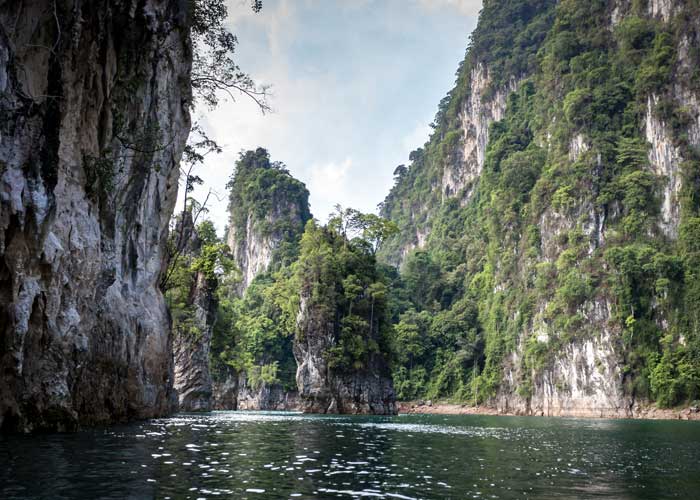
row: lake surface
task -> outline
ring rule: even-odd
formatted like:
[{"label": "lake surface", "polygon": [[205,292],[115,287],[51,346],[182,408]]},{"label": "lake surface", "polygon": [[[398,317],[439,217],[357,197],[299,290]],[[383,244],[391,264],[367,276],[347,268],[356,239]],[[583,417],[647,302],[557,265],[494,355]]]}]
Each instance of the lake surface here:
[{"label": "lake surface", "polygon": [[623,499],[700,498],[700,422],[559,419],[515,417],[412,415],[390,417],[307,416],[293,413],[215,412],[203,415],[185,415],[124,426],[83,431],[79,433],[0,437],[0,498],[195,498],[301,498],[501,499],[516,498],[610,498]]}]

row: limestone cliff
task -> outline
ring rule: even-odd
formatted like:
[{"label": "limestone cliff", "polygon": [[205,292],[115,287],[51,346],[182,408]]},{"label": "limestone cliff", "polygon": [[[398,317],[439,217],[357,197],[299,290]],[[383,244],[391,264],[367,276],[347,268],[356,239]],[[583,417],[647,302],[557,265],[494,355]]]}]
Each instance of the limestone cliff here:
[{"label": "limestone cliff", "polygon": [[339,337],[338,326],[335,322],[335,315],[327,316],[315,308],[309,308],[309,298],[302,295],[298,319],[299,327],[298,338],[294,345],[294,352],[298,366],[296,377],[299,393],[301,410],[308,413],[373,414],[397,414],[396,398],[387,364],[381,353],[370,353],[362,368],[342,369],[335,367],[328,354],[337,346]]},{"label": "limestone cliff", "polygon": [[239,386],[244,388],[239,390],[237,396],[237,410],[244,410],[281,411],[296,411],[300,409],[297,391],[291,390],[286,390],[281,384],[262,384],[257,388],[251,388],[243,384],[239,381]]},{"label": "limestone cliff", "polygon": [[461,146],[452,154],[447,157],[443,166],[441,188],[445,198],[458,196],[463,204],[468,202],[473,192],[475,182],[481,174],[483,169],[491,124],[502,119],[506,109],[506,97],[517,88],[517,80],[514,75],[508,83],[499,85],[492,95],[485,95],[492,84],[488,69],[483,63],[478,63],[474,69],[470,72],[468,85],[470,89],[468,97],[463,103],[459,113],[459,133],[461,137]]},{"label": "limestone cliff", "polygon": [[[609,417],[630,417],[644,413],[649,402],[648,394],[636,387],[637,377],[628,366],[635,362],[626,336],[631,333],[615,321],[616,298],[601,290],[596,296],[581,304],[578,311],[585,325],[580,327],[581,332],[588,332],[562,346],[544,369],[530,369],[532,373],[524,374],[522,369],[527,337],[546,346],[561,334],[547,318],[546,310],[551,307],[552,300],[543,300],[537,306],[532,325],[505,363],[504,380],[495,401],[498,409],[528,414]],[[689,44],[696,43],[700,27],[699,17],[680,1],[649,1],[647,15],[667,26],[674,16],[694,16],[694,22],[684,30],[675,49],[677,56],[670,71],[675,79],[667,88],[650,93],[645,102],[641,136],[648,142],[647,167],[657,180],[655,197],[659,206],[652,228],[648,229],[653,238],[676,246],[682,221],[683,165],[693,159],[692,149],[700,146],[700,109],[698,88],[692,82],[688,69],[699,62],[686,50]],[[565,249],[560,243],[568,232],[583,227],[589,255],[607,248],[609,239],[614,241],[615,233],[607,219],[619,218],[618,207],[612,207],[607,213],[601,212],[592,199],[582,196],[578,207],[566,214],[556,210],[545,210],[540,219],[543,254],[540,263],[555,264]],[[687,112],[687,120],[682,126],[686,138],[681,141],[669,130],[668,117],[663,119],[662,105],[672,103]],[[653,316],[660,332],[673,338],[671,323],[678,312],[659,303],[653,306]],[[627,2],[612,2],[614,15],[609,22],[613,27],[634,15]],[[570,146],[569,156],[574,162],[587,152],[591,141],[579,134]],[[518,394],[517,385],[524,379],[532,379],[532,393],[524,397]],[[697,185],[685,189],[697,191]],[[683,342],[682,338],[676,337],[675,342]]]},{"label": "limestone cliff", "polygon": [[[469,94],[460,107],[458,118],[459,123],[450,140],[456,143],[432,166],[431,193],[429,197],[417,204],[399,204],[385,203],[382,210],[385,216],[396,211],[409,211],[411,222],[410,226],[402,227],[401,245],[395,246],[390,243],[381,250],[388,261],[395,265],[400,265],[411,250],[425,248],[430,235],[435,212],[442,203],[451,199],[462,205],[467,204],[473,193],[475,184],[482,172],[490,126],[493,122],[501,119],[505,111],[507,95],[517,88],[517,80],[514,76],[507,84],[498,88],[492,95],[484,96],[491,84],[488,67],[479,62],[469,74],[468,84]],[[423,158],[416,155],[415,160],[419,161]]]},{"label": "limestone cliff", "polygon": [[209,354],[212,331],[215,320],[216,304],[214,296],[215,285],[203,273],[197,272],[190,299],[194,314],[193,319],[196,324],[196,329],[187,331],[177,329],[173,332],[174,338],[173,344],[174,368],[174,386],[177,391],[179,402],[178,406],[181,411],[207,411],[211,409],[212,383],[209,368]]},{"label": "limestone cliff", "polygon": [[[697,265],[700,122],[699,52],[700,14],[696,5],[674,0],[584,2],[486,1],[455,87],[441,105],[429,142],[411,155],[411,166],[401,170],[382,212],[398,224],[402,232],[381,251],[383,259],[397,264],[416,258],[415,247],[425,249],[423,259],[441,270],[418,304],[441,321],[443,317],[460,319],[452,352],[446,360],[443,344],[428,352],[440,352],[440,357],[423,356],[427,382],[450,380],[434,391],[480,400],[508,412],[555,415],[634,416],[652,402],[664,406],[692,402],[700,393],[698,337]],[[431,336],[445,329],[434,322]]]},{"label": "limestone cliff", "polygon": [[280,264],[288,263],[293,256],[284,255],[288,247],[296,245],[306,223],[311,217],[308,204],[308,192],[303,184],[289,175],[283,164],[270,161],[267,151],[261,148],[255,151],[249,151],[241,155],[229,186],[231,190],[229,206],[230,222],[227,234],[227,241],[241,274],[239,293],[242,295],[256,276],[267,270],[275,259]]},{"label": "limestone cliff", "polygon": [[[212,406],[212,383],[209,362],[211,340],[216,318],[217,307],[216,290],[218,283],[216,277],[209,277],[202,269],[191,272],[190,281],[184,285],[187,289],[180,291],[185,295],[177,306],[171,305],[173,323],[174,386],[177,392],[179,411],[209,411]],[[191,213],[186,211],[180,218],[170,240],[179,240],[181,248],[178,257],[188,264],[194,259],[201,258],[203,242],[194,226]],[[175,289],[168,293],[169,298],[178,297]]]},{"label": "limestone cliff", "polygon": [[[444,203],[456,203],[463,207],[470,201],[484,166],[490,126],[503,118],[509,94],[516,90],[527,71],[503,70],[499,67],[489,68],[488,57],[477,57],[478,47],[469,52],[459,71],[457,86],[442,103],[436,121],[444,120],[444,115],[449,112],[453,114],[449,129],[431,138],[439,150],[439,154],[430,154],[431,140],[424,147],[412,152],[410,158],[414,167],[403,172],[396,180],[397,184],[381,206],[382,216],[396,219],[399,214],[410,222],[400,225],[401,235],[385,243],[381,251],[382,258],[395,265],[400,266],[410,251],[426,248],[430,238],[434,221]],[[542,1],[527,6],[521,21],[525,22],[550,7],[552,2]],[[402,188],[410,190],[410,184],[418,184],[429,187],[420,199],[409,202],[401,193]],[[487,45],[482,50],[488,54],[489,49]]]},{"label": "limestone cliff", "polygon": [[156,0],[137,2],[27,0],[0,3],[0,346],[0,427],[7,430],[72,429],[78,425],[159,416],[173,408],[171,339],[167,311],[158,284],[167,230],[177,193],[178,166],[190,126],[190,46],[185,3]]}]

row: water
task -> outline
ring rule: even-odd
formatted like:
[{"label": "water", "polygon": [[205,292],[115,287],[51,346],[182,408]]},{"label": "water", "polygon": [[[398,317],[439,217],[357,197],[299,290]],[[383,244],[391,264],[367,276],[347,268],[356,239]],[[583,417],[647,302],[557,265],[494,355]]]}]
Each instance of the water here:
[{"label": "water", "polygon": [[700,422],[623,421],[473,416],[324,417],[285,413],[216,412],[205,415],[186,415],[126,426],[89,430],[74,434],[0,437],[0,498],[193,498],[301,498],[431,498],[439,499],[578,498],[610,498],[623,499],[700,498]]}]

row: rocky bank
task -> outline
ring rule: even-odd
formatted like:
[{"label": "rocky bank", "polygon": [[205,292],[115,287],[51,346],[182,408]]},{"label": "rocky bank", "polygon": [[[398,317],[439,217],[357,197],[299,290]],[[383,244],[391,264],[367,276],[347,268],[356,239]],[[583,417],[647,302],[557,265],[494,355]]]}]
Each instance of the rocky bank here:
[{"label": "rocky bank", "polygon": [[294,353],[298,366],[296,376],[301,410],[307,413],[372,414],[396,414],[397,410],[395,393],[388,366],[382,354],[378,353],[370,354],[364,366],[359,369],[339,369],[332,366],[328,354],[337,344],[339,336],[338,325],[335,320],[337,314],[317,307],[309,307],[309,297],[302,291],[301,303],[297,321],[299,330],[294,345]]},{"label": "rocky bank", "polygon": [[220,410],[289,411],[296,411],[300,409],[297,391],[288,391],[282,386],[278,384],[261,384],[257,389],[249,386],[245,372],[238,374],[231,372],[228,377],[215,381],[213,387],[213,409]]}]

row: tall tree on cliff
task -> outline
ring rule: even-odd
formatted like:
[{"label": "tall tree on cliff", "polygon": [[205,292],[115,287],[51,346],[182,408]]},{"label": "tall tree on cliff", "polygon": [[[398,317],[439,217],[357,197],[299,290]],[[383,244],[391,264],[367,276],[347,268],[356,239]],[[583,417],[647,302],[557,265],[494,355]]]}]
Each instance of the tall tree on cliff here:
[{"label": "tall tree on cliff", "polygon": [[[229,13],[225,0],[193,0],[191,4],[191,37],[193,46],[191,80],[193,98],[189,105],[192,109],[199,104],[212,109],[216,107],[223,96],[235,100],[237,94],[252,99],[263,113],[270,111],[268,100],[270,88],[255,82],[251,76],[241,70],[234,58],[235,51],[238,41],[236,36],[228,30],[225,23]],[[195,122],[183,154],[181,169],[181,179],[185,195],[179,217],[184,218],[189,211],[193,221],[192,228],[196,225],[200,216],[206,212],[206,206],[212,190],[203,201],[199,204],[189,196],[197,186],[204,182],[196,173],[196,168],[202,165],[208,155],[221,153],[222,149],[217,142],[210,138],[202,127]],[[177,241],[169,247],[171,252],[167,259],[168,265],[164,271],[161,281],[161,289],[166,290],[171,277],[185,243],[191,236],[184,231],[189,225],[173,226],[177,234]],[[250,0],[251,7],[257,14],[262,8],[262,0]]]},{"label": "tall tree on cliff", "polygon": [[[184,194],[181,211],[172,221],[165,268],[161,280],[161,288],[165,293],[172,316],[174,363],[174,385],[178,392],[180,410],[207,410],[211,408],[212,385],[209,362],[209,353],[218,304],[217,289],[223,276],[233,275],[233,266],[227,246],[217,238],[213,225],[210,221],[199,222],[200,217],[207,212],[206,203],[213,194],[212,189],[201,203],[192,197],[195,187],[204,182],[196,173],[196,168],[203,164],[208,155],[221,153],[222,149],[196,122],[184,151],[181,172]],[[222,98],[235,99],[237,93],[253,100],[264,114],[268,109],[268,87],[259,85],[236,64],[234,57],[237,39],[224,25],[228,12],[224,0],[199,0],[192,3],[192,23],[191,34],[193,46],[192,74],[191,79],[193,95],[191,106],[202,105],[211,109],[217,106]],[[262,2],[254,1],[251,6],[256,13],[262,8]]]}]

